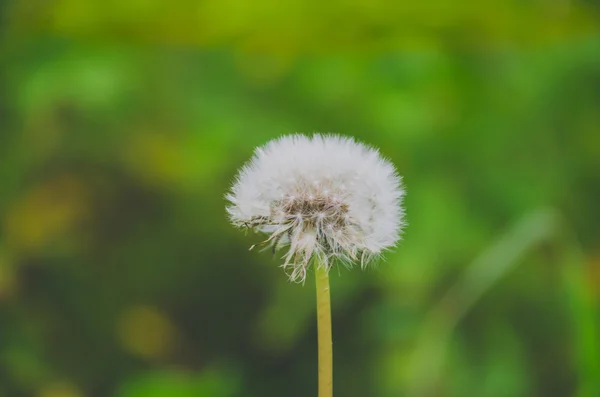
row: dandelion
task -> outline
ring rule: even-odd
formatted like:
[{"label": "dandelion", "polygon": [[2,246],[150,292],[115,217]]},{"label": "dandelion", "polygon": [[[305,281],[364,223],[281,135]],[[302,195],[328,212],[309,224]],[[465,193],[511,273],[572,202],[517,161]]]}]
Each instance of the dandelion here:
[{"label": "dandelion", "polygon": [[348,265],[358,262],[364,267],[383,252],[397,243],[403,223],[401,203],[404,193],[400,179],[391,163],[380,156],[377,150],[346,137],[316,134],[311,137],[300,135],[290,135],[272,141],[257,149],[252,160],[241,169],[230,192],[226,197],[230,203],[227,209],[232,223],[239,227],[266,233],[270,235],[262,244],[272,246],[274,251],[288,247],[283,266],[292,281],[304,281],[313,258],[317,258],[319,263],[329,269],[337,260]]},{"label": "dandelion", "polygon": [[317,306],[319,337],[319,397],[331,396],[331,326],[328,272],[337,261],[348,266],[357,263],[364,267],[398,242],[404,224],[401,204],[404,194],[401,179],[392,164],[381,156],[377,150],[347,137],[316,134],[309,136],[297,134],[282,137],[256,149],[254,156],[240,171],[227,197],[229,204],[226,210],[234,226],[268,234],[268,238],[258,245],[271,246],[274,251],[285,250],[283,267],[292,281],[304,282],[310,265],[314,265],[317,282]]}]

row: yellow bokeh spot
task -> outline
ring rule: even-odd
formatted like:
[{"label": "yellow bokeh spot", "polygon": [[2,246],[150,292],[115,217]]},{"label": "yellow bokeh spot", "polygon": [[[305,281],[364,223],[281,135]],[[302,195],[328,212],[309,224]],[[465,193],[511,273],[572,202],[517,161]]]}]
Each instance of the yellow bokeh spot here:
[{"label": "yellow bokeh spot", "polygon": [[175,331],[174,327],[165,314],[153,307],[145,306],[137,306],[126,309],[120,317],[117,326],[117,331],[120,342],[125,349],[132,354],[142,357],[152,359],[161,358],[167,356],[170,352],[174,343]]},{"label": "yellow bokeh spot", "polygon": [[42,387],[39,392],[38,397],[83,397],[84,395],[76,386],[70,383],[64,382],[55,383]]},{"label": "yellow bokeh spot", "polygon": [[45,182],[29,191],[25,196],[20,198],[10,207],[3,226],[7,237],[8,245],[17,250],[34,251],[41,248],[55,237],[63,235],[71,230],[85,215],[88,209],[88,200],[85,189],[81,181],[70,175],[62,175]]},{"label": "yellow bokeh spot", "polygon": [[138,137],[134,138],[129,149],[126,154],[126,158],[133,169],[140,178],[147,183],[157,186],[169,185],[182,179],[182,170],[181,147],[175,138],[162,134],[149,132]]}]

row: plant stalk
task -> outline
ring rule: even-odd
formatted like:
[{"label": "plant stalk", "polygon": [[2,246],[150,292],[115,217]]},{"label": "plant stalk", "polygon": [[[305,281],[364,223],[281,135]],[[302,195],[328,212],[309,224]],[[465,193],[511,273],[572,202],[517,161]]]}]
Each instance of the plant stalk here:
[{"label": "plant stalk", "polygon": [[318,397],[332,397],[333,376],[332,371],[332,336],[331,315],[330,292],[328,270],[324,264],[316,262],[315,267],[316,288],[317,300],[318,353]]}]

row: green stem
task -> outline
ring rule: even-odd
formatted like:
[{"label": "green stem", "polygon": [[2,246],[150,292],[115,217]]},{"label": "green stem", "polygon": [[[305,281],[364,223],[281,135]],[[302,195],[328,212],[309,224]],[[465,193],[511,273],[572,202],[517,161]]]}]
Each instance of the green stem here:
[{"label": "green stem", "polygon": [[324,264],[316,262],[315,265],[316,291],[317,297],[317,315],[318,337],[318,375],[319,380],[318,397],[332,397],[332,336],[331,317],[330,292],[328,270]]}]

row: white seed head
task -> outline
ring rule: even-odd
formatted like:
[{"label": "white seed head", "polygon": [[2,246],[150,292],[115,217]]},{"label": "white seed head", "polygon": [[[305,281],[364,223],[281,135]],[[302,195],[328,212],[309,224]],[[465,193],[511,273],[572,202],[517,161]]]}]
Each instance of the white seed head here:
[{"label": "white seed head", "polygon": [[309,265],[314,258],[329,269],[337,258],[347,265],[359,261],[363,267],[385,250],[395,245],[404,226],[402,200],[405,193],[399,176],[391,163],[380,156],[377,150],[347,137],[316,134],[309,136],[296,134],[282,137],[256,149],[254,156],[239,172],[230,192],[225,196],[229,203],[227,210],[232,223],[236,226],[270,234],[269,238],[262,243],[271,245],[274,251],[287,247],[283,266],[292,281],[304,281]]}]

